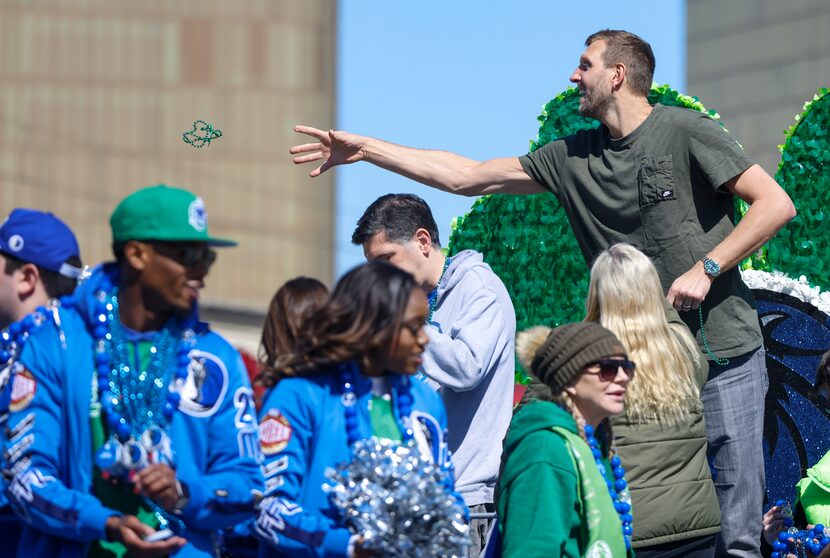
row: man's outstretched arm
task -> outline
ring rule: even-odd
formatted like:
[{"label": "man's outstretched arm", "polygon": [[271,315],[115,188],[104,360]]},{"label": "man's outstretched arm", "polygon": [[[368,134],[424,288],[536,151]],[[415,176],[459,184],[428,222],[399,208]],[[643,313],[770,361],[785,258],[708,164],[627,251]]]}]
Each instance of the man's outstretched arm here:
[{"label": "man's outstretched arm", "polygon": [[296,126],[294,130],[312,137],[315,141],[295,146],[290,149],[295,164],[323,161],[320,166],[311,171],[310,176],[315,177],[335,166],[364,161],[432,187],[448,192],[468,196],[498,193],[523,194],[534,194],[547,191],[523,171],[518,157],[494,159],[482,162],[470,159],[445,151],[417,149],[398,145],[381,140],[340,131],[325,131],[305,126]]}]

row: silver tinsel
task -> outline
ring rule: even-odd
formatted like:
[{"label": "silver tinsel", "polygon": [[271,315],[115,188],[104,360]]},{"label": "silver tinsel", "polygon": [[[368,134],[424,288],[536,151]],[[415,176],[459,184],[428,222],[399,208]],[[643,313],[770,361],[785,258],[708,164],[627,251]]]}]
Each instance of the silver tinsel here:
[{"label": "silver tinsel", "polygon": [[353,462],[326,471],[326,477],[332,482],[323,486],[332,503],[339,512],[342,523],[354,533],[364,537],[362,547],[384,557],[403,558],[467,557],[469,544],[469,530],[467,510],[458,494],[452,491],[451,472],[422,457],[417,448],[386,440],[372,438],[358,441],[353,445]]}]

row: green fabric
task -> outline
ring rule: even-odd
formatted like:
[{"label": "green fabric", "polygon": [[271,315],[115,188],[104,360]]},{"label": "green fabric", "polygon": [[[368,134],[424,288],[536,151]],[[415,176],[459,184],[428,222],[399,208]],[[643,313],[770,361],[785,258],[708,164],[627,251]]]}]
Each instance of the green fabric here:
[{"label": "green fabric", "polygon": [[393,413],[391,399],[387,397],[373,395],[370,401],[369,408],[373,433],[375,437],[401,442],[402,438],[401,432]]},{"label": "green fabric", "polygon": [[[664,289],[706,255],[733,230],[733,197],[720,186],[753,165],[740,146],[715,120],[700,112],[657,104],[643,124],[625,138],[611,139],[604,126],[551,142],[520,158],[523,169],[536,181],[554,193],[564,209],[586,262],[591,262],[599,252],[616,242],[627,242],[641,249],[654,261]],[[759,347],[762,340],[752,295],[740,278],[738,270],[733,268],[715,280],[703,306],[706,336],[717,357],[732,357],[747,353]],[[703,347],[698,314],[689,311],[682,316]]]},{"label": "green fabric", "polygon": [[[144,502],[142,498],[132,492],[133,485],[103,479],[100,471],[96,466],[93,476],[93,494],[108,508],[119,511],[124,514],[129,514],[137,516],[139,520],[155,529],[159,529],[159,523],[155,514]],[[91,410],[90,415],[90,421],[92,436],[92,447],[93,455],[106,442],[109,436],[105,419],[99,407]],[[90,545],[87,558],[119,558],[128,556],[126,548],[120,543],[105,541],[95,541]],[[141,363],[149,362],[151,342],[143,341],[138,344],[139,359]]]},{"label": "green fabric", "polygon": [[[612,424],[617,452],[622,461],[630,489],[634,514],[633,548],[639,548],[714,534],[720,531],[720,515],[719,506],[706,454],[707,447],[703,414],[702,410],[690,416],[688,422],[670,427],[654,423],[632,425],[624,414],[612,420]],[[708,376],[708,363],[703,358],[695,371],[698,389],[702,388]],[[667,311],[670,322],[681,323],[676,311],[669,307]]]},{"label": "green fabric", "polygon": [[[566,557],[576,558],[584,556],[592,536],[583,527],[586,523],[579,510],[594,509],[592,502],[588,507],[577,496],[587,490],[582,486],[565,438],[551,429],[556,428],[577,435],[577,428],[572,416],[553,402],[534,401],[520,408],[514,416],[504,442],[501,472],[499,478],[497,504],[502,541],[503,558]],[[617,542],[623,545],[623,552],[612,556],[625,556],[621,525],[610,498],[603,496],[598,500],[607,500],[608,508],[600,508],[602,523],[613,528]],[[594,493],[608,495],[607,489],[597,469],[585,466],[596,473],[589,482],[600,482]],[[609,509],[612,516],[605,517]],[[615,541],[611,548],[618,548]]]},{"label": "green fabric", "polygon": [[614,480],[609,474],[610,464],[607,458],[603,460],[606,471],[606,477],[602,476],[598,469],[590,447],[579,435],[561,427],[555,427],[551,429],[565,439],[579,478],[579,501],[581,505],[580,514],[584,519],[582,524],[583,538],[586,542],[583,555],[593,558],[595,556],[623,556],[627,554],[620,518],[608,493],[606,480]]},{"label": "green fabric", "polygon": [[207,216],[203,200],[188,191],[163,185],[158,185],[141,189],[122,200],[111,215],[110,222],[114,242],[119,243],[131,240],[148,240],[190,242],[203,242],[217,246],[232,246],[238,244],[234,241],[209,236]]},{"label": "green fabric", "polygon": [[817,524],[830,525],[830,451],[815,465],[807,470],[807,476],[799,481],[796,486],[796,503],[800,503],[804,510],[807,523],[813,525]]}]

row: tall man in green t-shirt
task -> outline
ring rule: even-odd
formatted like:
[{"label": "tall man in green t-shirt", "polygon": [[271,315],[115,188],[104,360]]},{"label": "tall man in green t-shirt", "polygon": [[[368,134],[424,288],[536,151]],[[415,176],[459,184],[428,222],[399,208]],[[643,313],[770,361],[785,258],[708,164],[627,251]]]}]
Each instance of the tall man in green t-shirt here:
[{"label": "tall man in green t-shirt", "polygon": [[[476,161],[449,152],[415,149],[364,136],[297,125],[296,131],[313,137],[316,141],[291,148],[295,163],[323,161],[310,175],[314,177],[337,165],[366,161],[441,190],[471,196],[494,193],[532,194],[550,191],[561,201],[587,262],[614,242],[630,242],[654,259],[670,303],[679,311],[704,350],[703,331],[708,342],[707,357],[711,359],[710,378],[703,393],[710,450],[723,517],[723,528],[718,543],[718,556],[758,556],[764,483],[762,445],[763,403],[767,380],[762,341],[753,298],[734,267],[778,232],[796,213],[790,198],[761,167],[749,160],[738,143],[713,120],[700,113],[648,103],[647,96],[653,77],[654,59],[650,45],[630,32],[605,30],[591,35],[570,80],[580,88],[580,114],[598,119],[602,127],[557,140],[526,156]],[[749,203],[750,210],[736,226],[731,222],[733,195]]]}]

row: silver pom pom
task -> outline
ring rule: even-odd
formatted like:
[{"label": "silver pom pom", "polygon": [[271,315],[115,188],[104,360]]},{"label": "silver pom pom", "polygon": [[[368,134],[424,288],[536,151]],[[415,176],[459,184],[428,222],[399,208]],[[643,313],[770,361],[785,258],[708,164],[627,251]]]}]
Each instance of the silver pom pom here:
[{"label": "silver pom pom", "polygon": [[372,438],[358,441],[353,445],[353,462],[326,471],[326,476],[332,484],[323,486],[343,523],[350,531],[363,537],[362,547],[384,557],[397,558],[466,558],[470,542],[468,512],[459,495],[453,491],[453,481],[450,472],[424,458],[415,447],[387,440]]}]

